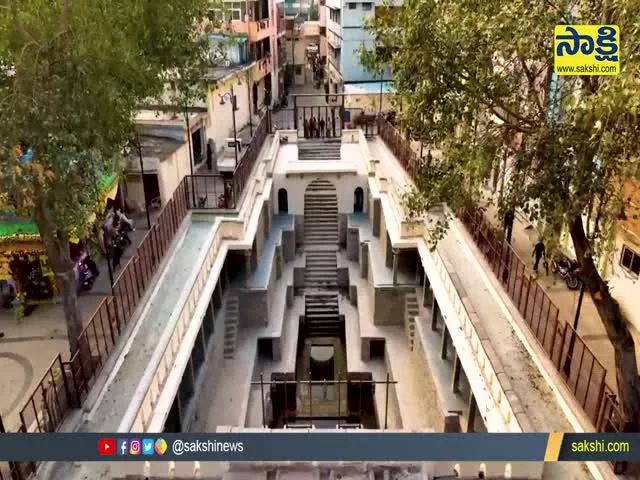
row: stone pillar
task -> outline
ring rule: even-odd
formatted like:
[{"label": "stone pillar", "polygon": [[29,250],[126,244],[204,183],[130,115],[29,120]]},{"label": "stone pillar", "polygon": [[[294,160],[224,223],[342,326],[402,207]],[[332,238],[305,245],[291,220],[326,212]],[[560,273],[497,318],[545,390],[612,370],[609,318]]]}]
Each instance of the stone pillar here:
[{"label": "stone pillar", "polygon": [[252,251],[250,250],[246,250],[245,252],[244,250],[245,260],[245,272],[246,276],[245,281],[245,285],[248,289],[249,288],[252,269],[251,266],[251,257]]},{"label": "stone pillar", "polygon": [[392,265],[393,273],[393,285],[397,285],[398,281],[398,263],[400,251],[399,250],[394,248],[393,251],[393,267]]},{"label": "stone pillar", "polygon": [[454,350],[453,374],[452,385],[452,389],[453,393],[459,393],[459,386],[461,370],[461,363],[457,351]]},{"label": "stone pillar", "polygon": [[439,308],[437,300],[435,296],[436,295],[432,295],[431,316],[431,327],[432,331],[437,331],[437,327],[439,312]]},{"label": "stone pillar", "polygon": [[216,288],[218,296],[218,301],[221,308],[223,304],[223,294],[221,282],[219,281],[217,284]]},{"label": "stone pillar", "polygon": [[223,288],[223,290],[225,290],[229,287],[230,281],[229,276],[228,267],[226,264],[226,260],[224,266],[223,264],[224,276],[224,285],[220,284]]},{"label": "stone pillar", "polygon": [[448,332],[446,324],[443,324],[442,338],[441,353],[441,359],[445,360],[447,359],[448,349]]},{"label": "stone pillar", "polygon": [[473,392],[470,392],[469,399],[467,414],[467,433],[471,433],[474,432],[474,425],[477,412],[477,406]]},{"label": "stone pillar", "polygon": [[424,277],[422,306],[424,307],[428,307],[430,302],[432,301],[433,294],[428,277],[425,270],[425,272]]}]

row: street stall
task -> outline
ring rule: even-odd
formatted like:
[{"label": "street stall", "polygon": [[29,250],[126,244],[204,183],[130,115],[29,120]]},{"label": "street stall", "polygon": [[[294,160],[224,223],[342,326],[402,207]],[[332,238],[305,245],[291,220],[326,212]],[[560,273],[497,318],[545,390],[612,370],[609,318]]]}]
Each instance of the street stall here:
[{"label": "street stall", "polygon": [[[18,216],[12,208],[5,206],[0,209],[0,308],[14,308],[18,319],[30,314],[38,305],[56,303],[59,299],[55,276],[49,264],[45,247],[41,239],[37,225],[32,219]],[[70,243],[71,258],[76,262],[74,269],[79,290],[93,285],[93,280],[98,274],[95,263],[91,258],[91,252],[96,250],[97,240],[82,239],[72,235]],[[104,203],[122,201],[117,175],[104,176],[99,186]],[[94,213],[92,221],[96,221],[97,217]]]}]

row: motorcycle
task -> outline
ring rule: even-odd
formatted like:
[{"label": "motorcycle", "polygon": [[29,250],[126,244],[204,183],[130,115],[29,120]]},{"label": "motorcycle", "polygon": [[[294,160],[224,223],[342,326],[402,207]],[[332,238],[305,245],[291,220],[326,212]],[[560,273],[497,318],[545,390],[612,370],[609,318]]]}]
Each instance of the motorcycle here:
[{"label": "motorcycle", "polygon": [[555,274],[557,274],[564,279],[569,290],[577,290],[580,284],[580,280],[578,275],[579,265],[577,261],[572,259],[561,253],[558,253],[553,256],[551,263],[551,271]]},{"label": "motorcycle", "polygon": [[286,108],[288,105],[288,101],[286,96],[285,95],[281,95],[274,103],[273,108],[273,110],[278,110]]},{"label": "motorcycle", "polygon": [[96,279],[100,273],[95,263],[87,253],[79,261],[77,264],[76,278],[79,290],[90,291],[93,287]]}]

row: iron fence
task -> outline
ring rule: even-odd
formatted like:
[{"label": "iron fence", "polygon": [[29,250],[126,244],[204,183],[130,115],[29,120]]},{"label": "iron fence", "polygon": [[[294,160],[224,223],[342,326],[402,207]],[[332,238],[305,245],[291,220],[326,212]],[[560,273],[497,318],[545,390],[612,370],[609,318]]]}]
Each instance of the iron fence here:
[{"label": "iron fence", "polygon": [[[377,130],[376,115],[369,114],[362,108],[344,108],[339,105],[338,106],[299,106],[272,111],[272,124],[273,130],[296,130],[300,136],[322,138],[341,137],[343,129],[360,128],[364,130],[366,134],[373,135]],[[305,118],[309,123],[312,117],[316,119],[318,127],[316,132],[313,136],[308,128],[305,128]],[[324,121],[323,128],[320,128],[320,120]]]},{"label": "iron fence", "polygon": [[[625,432],[627,424],[612,389],[606,383],[606,370],[571,325],[559,320],[559,311],[535,279],[525,274],[525,264],[498,232],[491,227],[483,212],[478,208],[461,209],[457,214],[506,291],[573,394],[599,432]],[[408,139],[403,137],[384,117],[377,116],[378,133],[409,174],[414,173],[418,156],[412,148]]]},{"label": "iron fence", "polygon": [[[370,390],[372,395],[377,385],[382,385],[385,389],[385,403],[382,428],[386,430],[388,426],[389,396],[391,388],[395,388],[398,382],[392,379],[387,372],[385,380],[373,380],[370,375],[353,372],[349,374],[351,378],[341,378],[330,380],[318,380],[294,378],[285,374],[282,378],[266,380],[261,372],[259,380],[251,382],[251,386],[260,386],[261,407],[263,427],[269,425],[267,410],[267,403],[266,388],[270,390],[269,401],[273,400],[272,395],[278,395],[284,411],[283,422],[286,427],[292,409],[296,411],[295,418],[314,419],[314,401],[321,401],[335,405],[336,409],[335,416],[336,420],[348,418],[355,411],[360,418],[365,410],[364,405],[363,394],[365,390]],[[357,398],[356,405],[350,407],[348,400],[349,396],[348,389],[355,389]],[[318,416],[327,417],[324,408]],[[290,395],[286,394],[291,390]]]}]

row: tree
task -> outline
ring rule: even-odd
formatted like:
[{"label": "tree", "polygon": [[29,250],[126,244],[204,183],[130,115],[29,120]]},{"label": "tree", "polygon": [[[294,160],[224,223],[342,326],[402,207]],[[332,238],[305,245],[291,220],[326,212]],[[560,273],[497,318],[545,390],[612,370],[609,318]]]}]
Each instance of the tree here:
[{"label": "tree", "polygon": [[[598,256],[604,254],[613,227],[626,206],[621,187],[638,172],[640,85],[638,0],[576,2],[549,0],[542,2],[485,0],[481,2],[420,0],[407,0],[395,16],[373,18],[367,26],[377,39],[377,49],[362,50],[361,63],[375,71],[382,60],[376,51],[392,52],[388,61],[394,72],[394,85],[403,104],[398,120],[403,129],[429,135],[432,144],[443,148],[443,160],[418,165],[415,188],[406,198],[408,213],[419,217],[441,201],[455,209],[470,201],[479,202],[480,184],[505,154],[511,158],[511,167],[504,173],[505,187],[498,206],[502,215],[516,207],[557,230],[566,225],[579,260],[582,276],[614,348],[620,402],[632,432],[638,430],[640,415],[640,386],[634,344],[622,311],[596,267]],[[616,76],[553,77],[553,29],[555,24],[619,24],[622,33],[621,52],[622,72]]]},{"label": "tree", "polygon": [[178,81],[182,95],[189,90],[184,83],[198,80],[209,59],[206,37],[196,30],[209,3],[205,0],[122,0],[73,2],[69,0],[24,0],[0,5],[0,155],[1,201],[13,206],[19,214],[32,216],[37,224],[62,296],[71,352],[75,353],[83,324],[78,307],[69,242],[72,233],[84,238],[92,234],[91,216],[103,208],[96,188],[104,174],[120,173],[121,150],[132,138],[136,110],[146,99],[162,96],[167,81]]}]

